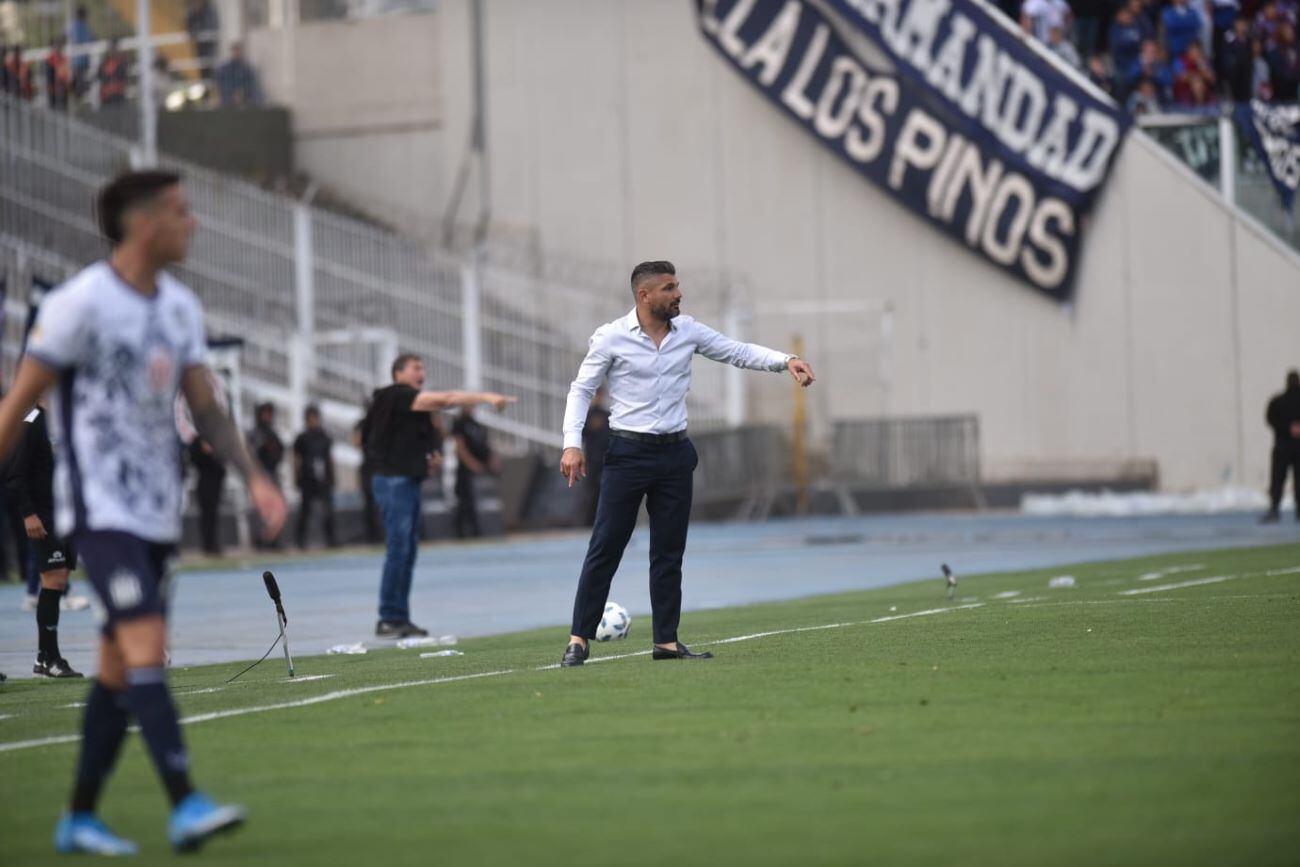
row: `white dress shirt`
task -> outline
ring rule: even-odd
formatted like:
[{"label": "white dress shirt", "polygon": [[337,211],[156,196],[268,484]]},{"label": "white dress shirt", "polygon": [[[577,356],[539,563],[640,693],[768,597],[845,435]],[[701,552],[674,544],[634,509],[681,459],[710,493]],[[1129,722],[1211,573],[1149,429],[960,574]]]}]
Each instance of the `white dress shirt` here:
[{"label": "white dress shirt", "polygon": [[688,427],[686,399],[690,385],[692,357],[697,353],[710,359],[743,368],[783,372],[793,355],[734,340],[683,314],[670,321],[670,331],[657,348],[652,337],[641,328],[635,308],[627,315],[597,328],[590,340],[589,349],[569,390],[563,425],[564,448],[581,447],[583,430],[591,401],[603,379],[607,381],[611,429],[653,434],[675,433]]}]

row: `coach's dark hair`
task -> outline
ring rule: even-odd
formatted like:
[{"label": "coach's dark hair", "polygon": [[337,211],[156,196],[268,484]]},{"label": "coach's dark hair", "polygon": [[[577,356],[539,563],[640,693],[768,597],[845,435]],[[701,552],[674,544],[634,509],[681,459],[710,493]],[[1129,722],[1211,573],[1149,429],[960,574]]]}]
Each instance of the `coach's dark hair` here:
[{"label": "coach's dark hair", "polygon": [[670,261],[662,260],[643,262],[635,266],[631,274],[630,285],[634,294],[640,283],[651,276],[676,274],[675,267]]},{"label": "coach's dark hair", "polygon": [[1291,389],[1300,388],[1300,371],[1293,369],[1288,372],[1286,379],[1287,388]]},{"label": "coach's dark hair", "polygon": [[420,361],[422,357],[414,353],[401,353],[394,361],[391,368],[391,375],[395,378],[411,361]]},{"label": "coach's dark hair", "polygon": [[127,172],[115,178],[100,191],[96,207],[98,223],[105,237],[114,245],[120,244],[124,238],[123,219],[130,209],[149,202],[165,189],[180,183],[182,177],[174,172],[155,170]]}]

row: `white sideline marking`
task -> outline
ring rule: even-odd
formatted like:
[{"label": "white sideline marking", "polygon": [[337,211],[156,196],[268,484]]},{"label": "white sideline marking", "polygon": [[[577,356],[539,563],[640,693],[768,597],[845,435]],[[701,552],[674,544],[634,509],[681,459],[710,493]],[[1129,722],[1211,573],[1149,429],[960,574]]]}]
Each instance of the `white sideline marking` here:
[{"label": "white sideline marking", "polygon": [[1243,577],[1236,575],[1221,575],[1211,577],[1155,586],[1137,588],[1119,591],[1119,595],[1127,596],[1167,591],[1196,586],[1219,583]]},{"label": "white sideline marking", "polygon": [[[269,705],[230,709],[185,717],[179,721],[183,724],[189,724],[283,709],[296,708],[376,692],[419,686],[433,685],[491,677],[514,673],[516,669],[506,669],[494,671],[424,680],[375,685],[335,691],[303,699]],[[0,744],[0,751],[3,751],[11,745]]]},{"label": "white sideline marking", "polygon": [[1012,599],[1021,595],[1021,591],[1017,590],[1010,590],[1002,592],[993,595],[992,598],[996,600],[1008,599]]},{"label": "white sideline marking", "polygon": [[1027,603],[1018,607],[1025,608],[1053,607],[1066,606],[1155,604],[1160,603],[1166,604],[1179,602],[1184,600],[1173,598],[1127,599],[1109,600],[1078,600],[1049,602],[1041,600],[1046,598],[1041,596],[1040,598],[1023,600]]},{"label": "white sideline marking", "polygon": [[0,752],[42,746],[76,742],[80,740],[80,735],[66,735],[34,740],[13,742],[5,744],[0,744]]},{"label": "white sideline marking", "polygon": [[16,716],[13,714],[0,714],[0,720],[4,720],[13,718]]},{"label": "white sideline marking", "polygon": [[1119,595],[1133,595],[1157,592],[1201,585],[1217,583],[1241,578],[1265,576],[1274,576],[1300,573],[1300,567],[1290,567],[1290,568],[1267,570],[1262,572],[1246,573],[1239,575],[1225,575],[1149,587],[1138,588],[1120,591]]},{"label": "white sideline marking", "polygon": [[282,682],[295,683],[299,683],[319,680],[331,678],[335,676],[335,674],[320,674],[318,675],[314,675],[299,677],[287,678]]},{"label": "white sideline marking", "polygon": [[179,691],[172,692],[175,697],[182,697],[194,695],[207,694],[219,692],[225,690],[226,686],[217,686],[215,687],[204,688]]},{"label": "white sideline marking", "polygon": [[734,643],[778,635],[833,629],[887,622],[915,617],[944,613],[950,611],[961,610],[982,607],[984,603],[969,604],[924,610],[905,614],[886,616],[865,621],[838,623],[770,631],[739,636],[710,642],[708,646]]},{"label": "white sideline marking", "polygon": [[[297,708],[375,692],[472,680],[512,674],[523,670],[546,671],[559,668],[558,663],[527,669],[505,669],[480,673],[377,685],[340,690],[298,700],[267,705],[229,709],[184,717],[179,722],[184,725],[273,711]],[[953,611],[983,607],[984,603],[974,603],[882,617],[869,620],[776,630],[735,637],[701,644],[707,646],[752,640],[769,636],[874,624]],[[0,752],[79,742],[81,735],[64,735],[23,741],[0,743]],[[588,660],[592,663],[649,655],[651,650],[600,657]]]},{"label": "white sideline marking", "polygon": [[1170,575],[1198,570],[1204,568],[1204,564],[1187,564],[1173,566],[1138,576],[1137,580],[1142,581],[1156,580]]}]

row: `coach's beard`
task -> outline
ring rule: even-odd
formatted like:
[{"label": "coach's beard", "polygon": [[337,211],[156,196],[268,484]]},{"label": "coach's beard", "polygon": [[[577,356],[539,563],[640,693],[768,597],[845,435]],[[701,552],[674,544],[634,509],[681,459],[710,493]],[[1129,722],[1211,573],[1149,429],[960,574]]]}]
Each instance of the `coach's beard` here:
[{"label": "coach's beard", "polygon": [[664,307],[653,311],[655,315],[665,321],[668,321],[680,315],[680,302],[671,303]]}]

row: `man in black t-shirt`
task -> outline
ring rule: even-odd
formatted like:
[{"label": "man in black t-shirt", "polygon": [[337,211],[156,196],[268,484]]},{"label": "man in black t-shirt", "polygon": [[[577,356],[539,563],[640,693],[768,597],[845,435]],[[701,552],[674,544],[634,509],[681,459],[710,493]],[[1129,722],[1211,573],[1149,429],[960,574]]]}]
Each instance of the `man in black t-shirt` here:
[{"label": "man in black t-shirt", "polygon": [[461,538],[477,537],[481,535],[476,500],[475,477],[497,471],[497,461],[489,442],[487,429],[475,419],[473,407],[463,407],[452,427],[452,435],[456,443],[457,461],[455,492],[457,501],[456,520],[457,535]]},{"label": "man in black t-shirt", "polygon": [[324,529],[327,545],[332,548],[337,546],[334,523],[333,494],[335,481],[332,457],[332,440],[323,428],[320,410],[315,406],[309,406],[304,413],[305,430],[294,440],[293,453],[295,479],[300,494],[299,511],[296,533],[297,547],[304,548],[306,544],[306,533],[314,502],[320,502],[324,516]]},{"label": "man in black t-shirt", "polygon": [[409,603],[413,569],[417,553],[421,506],[420,487],[438,453],[438,437],[431,413],[445,409],[486,403],[501,411],[516,398],[494,393],[424,391],[425,371],[422,360],[415,354],[402,354],[392,363],[393,384],[375,391],[371,407],[360,432],[373,467],[372,490],[385,522],[386,553],[381,584],[376,637],[393,638],[428,635],[427,631],[410,622]]}]

